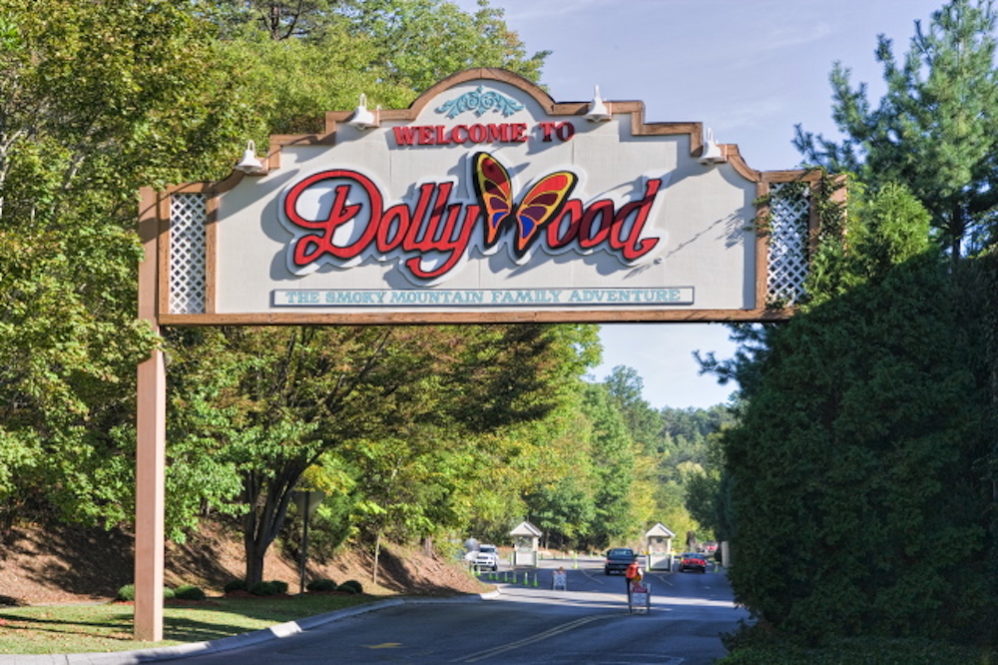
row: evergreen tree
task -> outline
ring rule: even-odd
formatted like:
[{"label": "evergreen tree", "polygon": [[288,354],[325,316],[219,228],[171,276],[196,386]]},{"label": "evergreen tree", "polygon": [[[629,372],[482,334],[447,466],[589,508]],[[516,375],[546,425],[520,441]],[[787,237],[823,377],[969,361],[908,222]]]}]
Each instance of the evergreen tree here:
[{"label": "evergreen tree", "polygon": [[988,554],[994,543],[982,520],[993,500],[988,473],[982,465],[993,443],[987,424],[990,399],[984,387],[985,366],[976,359],[985,351],[977,332],[984,311],[964,308],[959,286],[937,251],[927,247],[928,215],[901,187],[885,187],[866,205],[859,205],[848,237],[857,239],[846,252],[831,254],[849,278],[824,284],[831,294],[812,282],[813,303],[786,325],[766,330],[767,352],[748,368],[758,378],[745,393],[748,400],[742,423],[723,437],[734,522],[735,565],[730,574],[738,598],[767,621],[784,630],[816,639],[830,635],[870,634],[989,639],[994,609],[994,579],[988,576]]},{"label": "evergreen tree", "polygon": [[631,441],[621,415],[604,387],[600,385],[587,385],[585,389],[587,411],[592,421],[592,455],[596,481],[595,496],[596,517],[592,531],[590,543],[594,548],[603,548],[621,539],[633,536],[640,526],[633,513],[631,491],[634,480],[634,453]]},{"label": "evergreen tree", "polygon": [[834,95],[833,118],[846,138],[840,144],[797,128],[796,144],[808,161],[836,172],[852,171],[863,181],[874,186],[893,181],[905,183],[931,213],[933,225],[956,259],[964,242],[971,252],[998,241],[998,70],[995,64],[996,42],[996,14],[992,0],[952,0],[933,14],[927,30],[919,23],[905,59],[899,63],[892,52],[892,41],[881,34],[875,56],[882,65],[887,91],[875,109],[868,100],[866,84],[852,88],[849,69],[837,62],[830,77]]}]

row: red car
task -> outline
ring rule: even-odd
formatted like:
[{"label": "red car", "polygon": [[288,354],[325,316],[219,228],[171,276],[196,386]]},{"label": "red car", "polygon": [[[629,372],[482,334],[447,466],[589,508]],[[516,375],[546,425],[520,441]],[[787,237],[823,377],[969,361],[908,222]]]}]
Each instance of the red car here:
[{"label": "red car", "polygon": [[680,573],[689,570],[694,570],[704,574],[707,568],[707,564],[706,560],[702,554],[690,552],[688,552],[681,555],[678,569]]}]

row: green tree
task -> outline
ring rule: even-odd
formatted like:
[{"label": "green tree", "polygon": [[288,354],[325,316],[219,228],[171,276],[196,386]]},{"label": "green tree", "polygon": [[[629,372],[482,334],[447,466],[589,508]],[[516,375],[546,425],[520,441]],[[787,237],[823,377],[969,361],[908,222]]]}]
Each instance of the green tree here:
[{"label": "green tree", "polygon": [[[424,537],[467,516],[459,507],[475,490],[473,470],[484,461],[472,444],[474,438],[526,420],[544,418],[563,398],[561,385],[585,372],[578,359],[591,332],[587,327],[524,325],[471,327],[352,327],[196,330],[171,332],[174,360],[171,366],[172,431],[170,455],[197,449],[208,438],[216,441],[210,454],[223,480],[202,479],[202,487],[221,489],[201,499],[213,505],[237,498],[238,505],[227,509],[241,511],[249,583],[262,578],[264,555],[284,526],[291,494],[307,470],[336,453],[356,475],[357,498],[367,532],[378,543],[382,534]],[[239,497],[223,482],[233,467],[240,478]],[[207,408],[188,408],[201,398]]]},{"label": "green tree", "polygon": [[229,110],[222,82],[232,73],[214,64],[211,26],[192,18],[181,4],[164,0],[142,1],[0,0],[0,450],[0,493],[4,507],[21,515],[57,510],[64,518],[112,524],[127,518],[130,507],[133,439],[128,432],[133,410],[135,365],[156,343],[149,330],[135,322],[135,284],[140,251],[134,231],[136,192],[143,185],[186,180],[217,172],[242,116]]},{"label": "green tree", "polygon": [[346,0],[343,11],[351,18],[351,29],[356,33],[369,38],[378,46],[379,52],[372,64],[384,64],[388,72],[388,81],[423,91],[447,76],[471,67],[503,67],[536,82],[549,51],[541,51],[528,56],[524,45],[515,32],[511,31],[502,19],[503,11],[490,6],[486,0],[480,0],[478,10],[473,14],[467,14],[451,2],[440,0]]},{"label": "green tree", "polygon": [[617,404],[624,418],[632,438],[644,450],[649,452],[654,451],[661,436],[662,424],[660,414],[643,399],[643,380],[634,368],[617,365],[603,383]]},{"label": "green tree", "polygon": [[604,386],[591,384],[585,387],[585,407],[592,424],[591,452],[596,484],[595,492],[596,518],[588,544],[596,548],[602,548],[618,540],[633,537],[641,526],[633,511],[631,492],[635,477],[635,454],[623,418]]},{"label": "green tree", "polygon": [[831,75],[834,98],[833,117],[845,138],[840,144],[797,128],[796,144],[808,161],[836,172],[856,172],[862,181],[874,186],[893,181],[905,183],[931,213],[933,224],[955,258],[961,254],[961,245],[968,240],[971,251],[998,241],[998,111],[998,70],[995,66],[996,16],[992,0],[953,0],[934,13],[926,31],[916,22],[916,32],[904,61],[899,63],[893,54],[891,41],[881,34],[875,56],[882,65],[887,91],[875,109],[868,100],[865,83],[854,89],[850,83],[850,71],[838,62]]},{"label": "green tree", "polygon": [[588,537],[596,519],[596,510],[592,489],[588,482],[589,478],[582,474],[574,474],[563,478],[552,484],[540,487],[525,500],[530,509],[526,517],[544,533],[543,548],[552,547],[560,549],[574,549],[578,543]]},{"label": "green tree", "polygon": [[285,2],[274,0],[215,0],[201,11],[220,26],[223,38],[231,38],[237,35],[244,35],[249,31],[259,31],[271,40],[278,41],[293,39],[320,38],[324,36],[326,28],[336,17],[336,9],[341,3],[336,0],[296,0]]},{"label": "green tree", "polygon": [[993,580],[988,576],[987,535],[981,519],[992,500],[990,483],[982,466],[994,438],[985,425],[991,400],[985,388],[986,369],[976,360],[984,351],[976,334],[983,312],[964,308],[958,283],[938,252],[928,246],[926,213],[902,187],[886,187],[858,207],[848,237],[858,239],[843,253],[831,253],[848,279],[823,282],[835,290],[831,297],[812,283],[813,303],[784,326],[765,330],[766,352],[745,368],[752,375],[742,422],[723,436],[736,565],[730,573],[737,597],[767,622],[791,633],[815,639],[830,635],[872,634],[987,638],[994,606]]},{"label": "green tree", "polygon": [[707,458],[704,465],[689,470],[683,477],[684,504],[688,512],[703,531],[711,533],[719,540],[727,540],[731,531],[730,500],[724,469],[724,457],[721,430],[707,436]]}]

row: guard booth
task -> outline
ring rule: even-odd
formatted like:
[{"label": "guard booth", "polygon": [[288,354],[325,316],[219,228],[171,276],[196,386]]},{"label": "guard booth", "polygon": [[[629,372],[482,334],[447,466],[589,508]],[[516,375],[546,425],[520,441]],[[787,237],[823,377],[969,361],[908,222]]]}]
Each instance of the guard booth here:
[{"label": "guard booth", "polygon": [[508,534],[513,538],[513,547],[512,562],[513,567],[520,566],[536,567],[538,563],[539,539],[543,534],[538,528],[527,521],[523,521]]},{"label": "guard booth", "polygon": [[676,535],[665,526],[659,522],[646,532],[645,536],[646,542],[646,550],[648,555],[647,570],[659,569],[670,570],[672,562],[672,538]]}]

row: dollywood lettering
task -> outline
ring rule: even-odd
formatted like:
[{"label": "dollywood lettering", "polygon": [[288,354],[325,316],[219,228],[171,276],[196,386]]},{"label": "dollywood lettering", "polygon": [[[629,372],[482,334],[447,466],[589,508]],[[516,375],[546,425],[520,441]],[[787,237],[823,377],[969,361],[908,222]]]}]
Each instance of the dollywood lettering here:
[{"label": "dollywood lettering", "polygon": [[[415,202],[387,205],[385,195],[371,179],[362,173],[346,168],[325,170],[307,177],[290,187],[284,199],[283,212],[290,224],[306,231],[292,242],[289,251],[290,261],[296,269],[303,269],[321,260],[347,261],[369,254],[403,253],[405,270],[418,280],[440,280],[456,267],[472,245],[476,228],[480,229],[481,246],[487,247],[499,241],[496,237],[501,230],[516,226],[513,214],[499,221],[490,233],[483,210],[490,205],[481,194],[476,204],[452,200],[455,183],[447,181],[420,184]],[[538,231],[531,236],[530,244],[539,243],[551,251],[574,247],[583,254],[601,248],[617,255],[628,264],[653,251],[660,238],[642,236],[650,211],[663,186],[663,179],[645,180],[643,197],[618,206],[610,198],[602,198],[585,205],[580,199],[568,199],[537,223]],[[299,200],[313,187],[327,188],[332,184],[332,201],[327,215],[319,219],[306,218],[298,210]],[[336,230],[351,224],[348,241],[335,239]],[[515,215],[519,209],[511,201],[510,209]],[[423,262],[430,252],[434,257],[433,262]],[[519,247],[521,253],[530,247]]]}]

